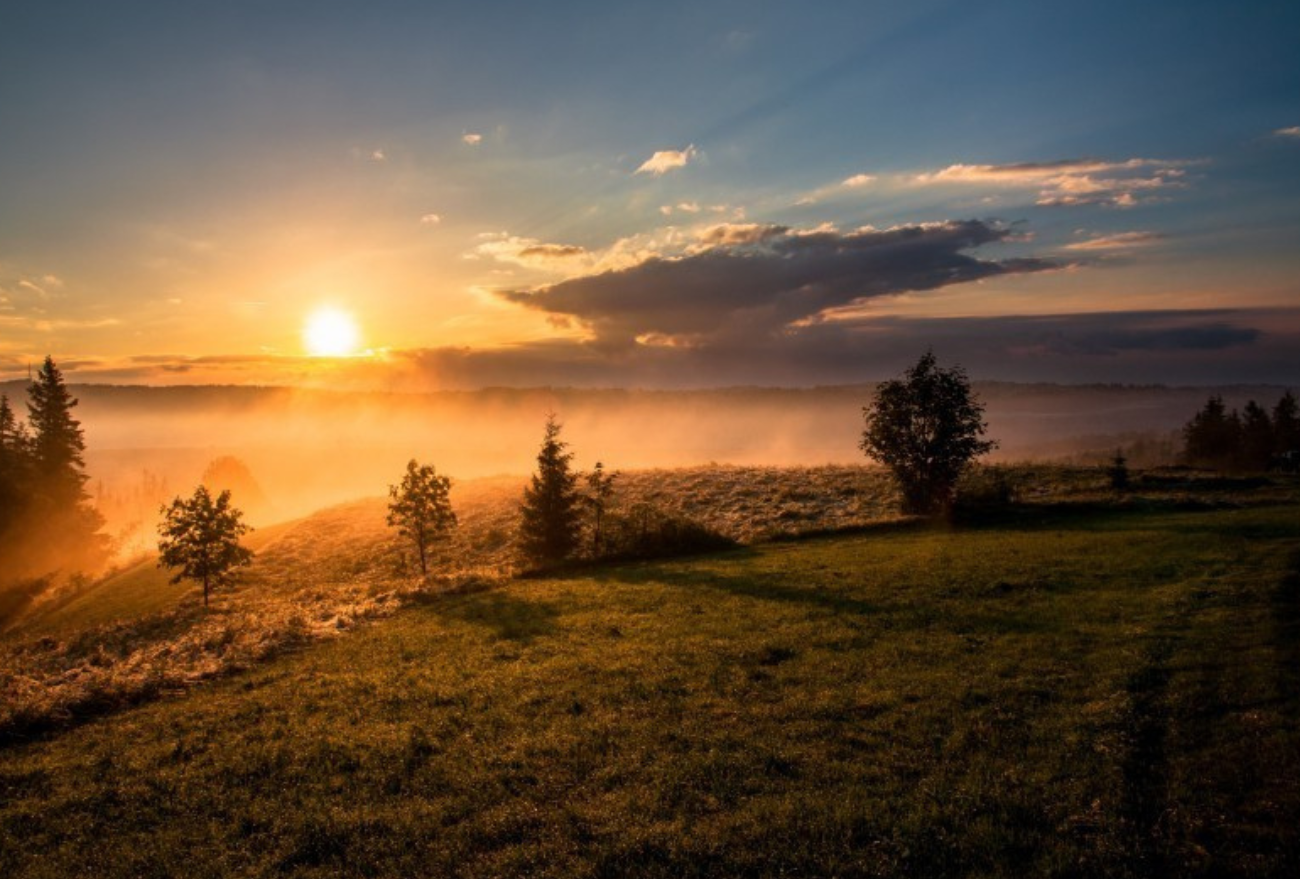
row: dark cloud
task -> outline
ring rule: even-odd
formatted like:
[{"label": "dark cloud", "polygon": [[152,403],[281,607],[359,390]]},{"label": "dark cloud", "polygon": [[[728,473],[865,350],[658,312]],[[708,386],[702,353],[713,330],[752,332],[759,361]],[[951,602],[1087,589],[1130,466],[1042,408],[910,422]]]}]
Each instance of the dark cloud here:
[{"label": "dark cloud", "polygon": [[1012,231],[1001,225],[971,220],[879,230],[795,232],[786,227],[753,224],[716,226],[701,233],[698,250],[682,257],[652,257],[630,268],[575,278],[534,290],[501,292],[503,298],[554,314],[571,315],[591,325],[601,343],[629,344],[638,337],[652,335],[697,344],[734,336],[772,336],[799,321],[811,319],[826,310],[871,297],[936,288],[1006,274],[1038,271],[1059,267],[1060,263],[1042,259],[980,260],[964,251],[1009,239]]}]

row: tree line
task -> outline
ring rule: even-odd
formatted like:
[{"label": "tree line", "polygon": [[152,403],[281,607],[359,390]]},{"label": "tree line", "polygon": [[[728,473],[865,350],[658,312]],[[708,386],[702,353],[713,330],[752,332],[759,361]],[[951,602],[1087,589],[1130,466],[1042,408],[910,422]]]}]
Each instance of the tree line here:
[{"label": "tree line", "polygon": [[[522,556],[537,568],[579,560],[632,559],[710,550],[734,545],[730,539],[697,522],[641,503],[625,511],[616,503],[618,473],[607,471],[599,461],[589,473],[576,472],[558,420],[552,415],[547,418],[536,469],[522,495],[517,541]],[[70,411],[77,405],[49,356],[29,389],[27,424],[18,423],[6,399],[0,398],[0,534],[18,544],[33,545],[31,526],[52,527],[60,539],[41,543],[48,555],[39,564],[68,564],[93,550],[102,562],[108,541],[98,532],[104,521],[90,504],[85,488],[83,433]],[[875,401],[863,410],[862,451],[889,468],[900,488],[904,512],[939,516],[952,508],[958,479],[973,460],[997,445],[982,438],[987,429],[982,408],[961,368],[942,369],[929,351],[902,378],[879,384]],[[189,579],[202,586],[205,607],[211,591],[230,582],[236,570],[251,562],[252,554],[239,540],[248,530],[227,489],[214,496],[202,483],[189,498],[177,497],[159,510],[159,565],[174,570],[173,583]],[[388,523],[413,551],[422,576],[427,574],[436,548],[458,525],[449,497],[452,480],[412,458],[400,483],[389,487]]]},{"label": "tree line", "polygon": [[0,577],[9,585],[38,577],[47,582],[52,575],[96,569],[108,558],[109,540],[101,531],[104,521],[92,504],[86,488],[84,435],[79,421],[72,414],[79,401],[71,395],[54,360],[47,356],[27,389],[27,418],[21,421],[6,396],[0,394],[0,557],[7,561]]},{"label": "tree line", "polygon": [[1262,471],[1276,467],[1294,470],[1300,457],[1300,409],[1293,394],[1287,390],[1270,412],[1253,400],[1249,400],[1240,412],[1236,409],[1228,410],[1221,395],[1211,396],[1203,407],[1183,428],[1183,462],[1189,465],[1236,471]]}]

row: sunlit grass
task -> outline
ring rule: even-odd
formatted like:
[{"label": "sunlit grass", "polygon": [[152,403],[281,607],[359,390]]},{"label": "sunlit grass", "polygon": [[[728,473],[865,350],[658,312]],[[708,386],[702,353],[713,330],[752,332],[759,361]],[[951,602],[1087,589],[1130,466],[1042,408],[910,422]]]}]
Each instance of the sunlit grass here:
[{"label": "sunlit grass", "polygon": [[8,875],[265,875],[627,875],[1255,875],[1280,874],[1300,854],[1293,819],[1300,805],[1300,699],[1295,661],[1300,541],[1293,507],[1204,512],[1059,511],[1020,524],[960,531],[892,527],[855,536],[759,547],[693,560],[617,567],[561,579],[519,581],[481,593],[431,598],[384,622],[172,699],[0,753],[0,845]]}]

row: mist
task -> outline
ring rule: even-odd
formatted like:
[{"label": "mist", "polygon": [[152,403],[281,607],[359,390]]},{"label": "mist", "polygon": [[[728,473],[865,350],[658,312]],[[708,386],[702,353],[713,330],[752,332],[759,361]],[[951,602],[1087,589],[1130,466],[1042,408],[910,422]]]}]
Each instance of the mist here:
[{"label": "mist", "polygon": [[[384,495],[412,457],[458,480],[531,473],[547,413],[557,414],[579,470],[601,461],[609,468],[628,470],[718,464],[781,466],[866,463],[858,447],[864,406],[871,401],[874,385],[795,389],[744,388],[696,391],[501,389],[423,394],[372,393],[248,387],[162,387],[82,385],[71,388],[81,401],[75,412],[85,431],[90,492],[124,551],[148,549],[161,502],[193,491],[216,460],[232,457],[247,470],[239,485],[228,485],[253,526],[291,519],[349,499]],[[1212,392],[1222,394],[1230,406],[1277,397],[1281,390],[1269,387],[1171,388],[1159,386],[1077,386],[975,383],[986,409],[990,436],[1000,442],[992,461],[1062,460],[1090,450],[1109,449],[1137,435],[1169,436],[1184,424]],[[14,400],[23,387],[0,386]]]}]

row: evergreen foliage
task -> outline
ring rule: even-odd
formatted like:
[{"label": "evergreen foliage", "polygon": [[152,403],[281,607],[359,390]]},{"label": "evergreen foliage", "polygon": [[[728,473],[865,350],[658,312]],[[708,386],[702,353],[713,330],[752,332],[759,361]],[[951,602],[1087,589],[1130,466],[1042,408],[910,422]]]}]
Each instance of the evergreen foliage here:
[{"label": "evergreen foliage", "polygon": [[235,570],[250,563],[253,553],[239,544],[239,538],[251,529],[241,521],[242,513],[231,505],[231,493],[223,490],[214,500],[206,487],[200,485],[189,500],[178,497],[161,508],[163,519],[159,526],[159,567],[180,569],[169,581],[175,584],[187,579],[202,583],[204,607],[208,607],[210,590],[232,583]]},{"label": "evergreen foliage", "polygon": [[1288,390],[1276,405],[1273,411],[1272,420],[1275,438],[1275,450],[1280,454],[1288,452],[1300,451],[1300,411],[1295,396]]},{"label": "evergreen foliage", "polygon": [[96,569],[103,564],[108,552],[108,540],[100,531],[104,523],[85,491],[84,455],[85,445],[80,423],[70,414],[77,403],[64,384],[62,373],[48,356],[28,389],[28,423],[20,422],[7,398],[0,397],[0,587],[23,579],[41,578],[49,582],[50,575]]},{"label": "evergreen foliage", "polygon": [[1300,420],[1294,395],[1288,390],[1270,412],[1253,400],[1248,401],[1239,414],[1235,409],[1228,411],[1221,396],[1211,396],[1204,407],[1183,427],[1184,445],[1182,459],[1189,465],[1225,470],[1262,471],[1300,453]]},{"label": "evergreen foliage", "polygon": [[863,409],[865,427],[859,448],[891,470],[902,492],[904,513],[937,514],[950,509],[959,477],[971,461],[996,447],[996,442],[981,439],[987,429],[981,404],[977,401],[964,371],[959,367],[940,369],[932,352],[927,352],[902,378],[879,384],[875,403]]},{"label": "evergreen foliage", "polygon": [[71,410],[79,404],[64,384],[62,373],[48,355],[29,388],[28,421],[32,432],[31,455],[36,477],[42,490],[60,503],[79,502],[87,498],[83,488],[87,478],[84,472],[84,436],[79,421],[72,417]]},{"label": "evergreen foliage", "polygon": [[421,465],[413,458],[408,463],[402,483],[388,487],[390,499],[387,524],[397,529],[399,534],[414,544],[419,559],[421,575],[427,575],[427,555],[433,543],[444,536],[457,525],[457,519],[449,501],[450,477],[438,475],[432,465]]},{"label": "evergreen foliage", "polygon": [[538,467],[524,493],[519,540],[524,555],[534,562],[544,564],[561,562],[571,557],[578,549],[581,534],[580,497],[576,487],[577,477],[570,469],[572,454],[565,451],[567,444],[559,439],[561,424],[551,414],[546,423],[544,439],[537,457]]}]

